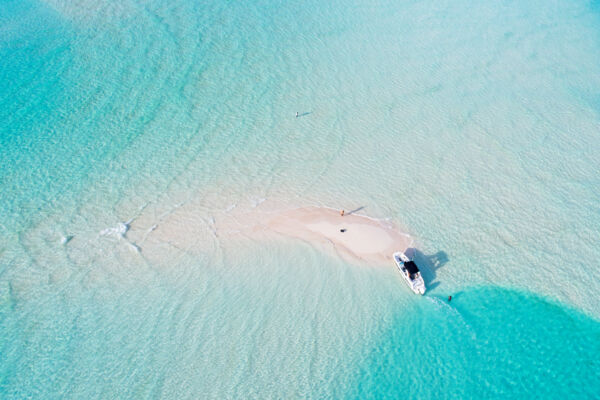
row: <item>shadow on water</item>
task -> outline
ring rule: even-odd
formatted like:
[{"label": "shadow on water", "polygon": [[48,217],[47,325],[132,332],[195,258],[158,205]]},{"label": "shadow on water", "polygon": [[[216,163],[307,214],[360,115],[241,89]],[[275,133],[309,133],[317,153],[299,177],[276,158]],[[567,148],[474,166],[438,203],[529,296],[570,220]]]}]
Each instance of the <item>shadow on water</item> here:
[{"label": "shadow on water", "polygon": [[344,214],[347,215],[352,215],[352,214],[362,210],[366,207],[365,206],[361,206],[357,208],[346,213]]},{"label": "shadow on water", "polygon": [[299,113],[297,116],[297,118],[298,118],[310,115],[311,113],[312,115],[312,111],[308,112]]},{"label": "shadow on water", "polygon": [[427,255],[415,248],[408,248],[405,253],[410,258],[414,260],[420,269],[428,290],[432,290],[439,286],[441,282],[436,281],[437,271],[445,265],[449,260],[447,253],[443,251],[439,251],[436,253],[431,255]]}]

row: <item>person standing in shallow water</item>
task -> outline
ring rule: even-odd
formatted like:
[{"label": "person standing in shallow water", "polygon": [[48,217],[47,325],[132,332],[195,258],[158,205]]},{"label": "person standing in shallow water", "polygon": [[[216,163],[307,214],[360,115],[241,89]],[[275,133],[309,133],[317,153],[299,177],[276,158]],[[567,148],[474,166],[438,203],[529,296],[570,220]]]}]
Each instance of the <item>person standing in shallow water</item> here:
[{"label": "person standing in shallow water", "polygon": [[340,213],[341,216],[343,217],[345,213],[345,211],[343,210],[341,210]]},{"label": "person standing in shallow water", "polygon": [[299,114],[297,111],[296,113],[296,118],[300,117],[299,116]]}]

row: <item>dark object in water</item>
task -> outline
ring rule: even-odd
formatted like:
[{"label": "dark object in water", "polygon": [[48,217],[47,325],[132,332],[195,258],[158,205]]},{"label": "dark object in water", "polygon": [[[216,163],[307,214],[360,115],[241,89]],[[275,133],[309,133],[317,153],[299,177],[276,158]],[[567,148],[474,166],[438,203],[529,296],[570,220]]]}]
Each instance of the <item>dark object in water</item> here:
[{"label": "dark object in water", "polygon": [[448,296],[448,301],[449,303],[452,299],[452,296],[450,296],[452,295]]},{"label": "dark object in water", "polygon": [[345,228],[341,228],[343,229],[339,229],[341,230],[339,231],[343,233],[347,231],[346,230]]}]

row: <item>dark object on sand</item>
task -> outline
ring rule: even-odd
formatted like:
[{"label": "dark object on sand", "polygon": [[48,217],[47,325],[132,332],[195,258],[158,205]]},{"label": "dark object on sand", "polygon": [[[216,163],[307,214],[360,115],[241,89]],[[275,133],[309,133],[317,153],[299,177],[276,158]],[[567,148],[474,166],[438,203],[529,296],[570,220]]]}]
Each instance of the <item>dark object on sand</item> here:
[{"label": "dark object on sand", "polygon": [[344,233],[345,231],[346,233],[346,229],[344,228],[339,230],[341,231],[340,232]]}]

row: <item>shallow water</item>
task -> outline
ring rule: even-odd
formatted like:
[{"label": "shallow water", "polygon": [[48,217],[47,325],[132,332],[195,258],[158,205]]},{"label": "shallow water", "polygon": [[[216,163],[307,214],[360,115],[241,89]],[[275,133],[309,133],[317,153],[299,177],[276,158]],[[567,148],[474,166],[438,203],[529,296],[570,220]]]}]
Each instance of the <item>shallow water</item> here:
[{"label": "shallow water", "polygon": [[2,303],[3,387],[4,397],[110,397],[221,398],[241,397],[429,398],[480,397],[495,398],[541,396],[548,398],[594,398],[599,386],[600,323],[577,312],[532,295],[490,287],[466,289],[454,294],[450,304],[440,295],[417,297],[408,292],[396,271],[351,266],[323,256],[306,245],[290,243],[257,246],[248,242],[233,253],[221,252],[203,262],[185,260],[159,270],[140,265],[106,271],[87,271],[23,294],[16,285]]},{"label": "shallow water", "polygon": [[[256,3],[126,1],[122,2],[0,0],[0,321],[2,365],[0,388],[6,397],[60,397],[199,397],[363,397],[367,394],[416,397],[489,396],[541,393],[571,396],[562,389],[577,386],[581,398],[599,385],[590,361],[599,351],[588,338],[598,338],[599,297],[600,149],[598,8],[594,3],[567,1],[537,2],[400,2]],[[150,248],[130,242],[128,221],[147,221],[149,230],[183,204],[196,203],[198,217],[210,225],[214,218],[276,203],[286,206],[325,205],[391,219],[415,237],[431,298],[412,298],[391,268],[358,268],[297,242],[265,243],[251,237],[234,242],[210,235],[198,236],[194,248]],[[414,353],[394,353],[405,340],[423,349],[416,382],[395,378]],[[538,315],[545,315],[551,326],[573,332],[565,354],[557,331],[543,329]],[[527,343],[508,340],[526,330],[536,340],[526,355],[517,351]],[[581,373],[558,375],[558,362],[568,366],[577,359],[585,366]],[[458,293],[450,308],[432,299]],[[485,389],[467,383],[487,381]],[[520,379],[510,367],[525,370]]]}]

